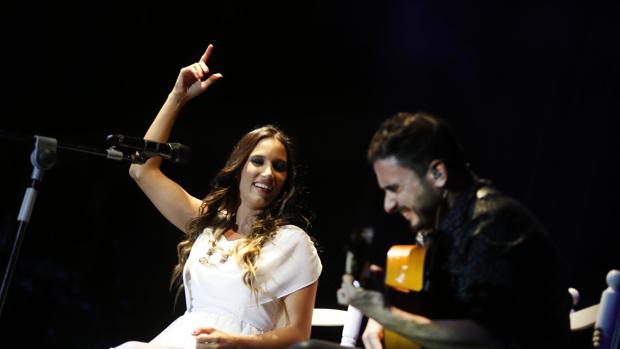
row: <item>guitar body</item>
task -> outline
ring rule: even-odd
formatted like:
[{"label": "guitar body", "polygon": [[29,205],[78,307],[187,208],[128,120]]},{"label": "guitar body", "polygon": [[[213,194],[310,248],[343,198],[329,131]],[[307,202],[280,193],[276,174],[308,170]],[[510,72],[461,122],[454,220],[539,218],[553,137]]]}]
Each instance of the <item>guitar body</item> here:
[{"label": "guitar body", "polygon": [[[421,291],[423,287],[424,271],[424,261],[427,249],[428,248],[416,245],[395,245],[390,248],[387,255],[386,272],[385,283],[389,301],[391,305],[405,311],[414,313],[417,312],[416,293]],[[386,349],[399,349],[420,348],[420,346],[411,341],[406,338],[386,329],[384,332],[384,343]]]}]

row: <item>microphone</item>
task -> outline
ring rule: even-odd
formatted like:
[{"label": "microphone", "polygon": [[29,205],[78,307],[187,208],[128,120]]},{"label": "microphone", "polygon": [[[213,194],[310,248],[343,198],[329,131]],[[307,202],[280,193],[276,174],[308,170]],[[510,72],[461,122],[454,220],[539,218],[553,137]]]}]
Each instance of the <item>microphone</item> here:
[{"label": "microphone", "polygon": [[[346,250],[345,269],[345,273],[352,275],[354,279],[353,283],[355,287],[360,287],[360,283],[357,279],[363,271],[363,261],[368,258],[369,251],[372,240],[374,236],[374,229],[371,227],[365,227],[360,230],[356,230],[352,233]],[[344,347],[355,347],[359,336],[364,316],[362,312],[351,305],[348,305],[342,333],[340,345]]]},{"label": "microphone", "polygon": [[108,142],[114,150],[128,150],[134,152],[134,154],[130,155],[130,161],[137,163],[144,163],[149,157],[158,156],[174,163],[186,163],[190,161],[191,157],[191,148],[180,143],[161,143],[136,137],[134,137],[118,134],[106,136]]},{"label": "microphone", "polygon": [[353,275],[354,279],[360,279],[364,284],[369,278],[368,271],[372,248],[372,244],[375,234],[374,228],[371,226],[364,226],[364,227],[354,229],[349,238],[349,240],[346,246],[346,250],[345,273]]}]

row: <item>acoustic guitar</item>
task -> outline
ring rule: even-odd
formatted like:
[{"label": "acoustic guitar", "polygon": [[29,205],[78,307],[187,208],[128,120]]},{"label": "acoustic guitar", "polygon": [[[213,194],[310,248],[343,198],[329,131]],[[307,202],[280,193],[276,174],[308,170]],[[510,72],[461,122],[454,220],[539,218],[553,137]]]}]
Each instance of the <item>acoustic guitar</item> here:
[{"label": "acoustic guitar", "polygon": [[[415,293],[421,291],[423,287],[424,267],[424,261],[426,257],[427,247],[416,245],[394,245],[389,250],[387,254],[386,272],[385,279],[386,291],[391,304],[400,307],[398,300],[403,299],[408,299],[407,306],[402,310],[411,311],[416,311],[417,305],[411,303],[416,299]],[[384,330],[384,343],[386,349],[405,349],[414,348],[419,349],[421,347],[410,340],[392,331]]]}]

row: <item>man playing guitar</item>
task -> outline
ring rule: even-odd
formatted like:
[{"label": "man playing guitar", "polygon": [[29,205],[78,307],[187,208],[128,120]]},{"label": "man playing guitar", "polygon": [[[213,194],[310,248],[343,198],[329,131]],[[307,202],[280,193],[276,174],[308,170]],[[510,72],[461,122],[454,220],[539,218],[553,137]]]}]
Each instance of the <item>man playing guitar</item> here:
[{"label": "man playing guitar", "polygon": [[[416,264],[422,264],[415,286],[398,284],[407,278],[389,270],[389,257],[386,284],[399,298],[416,297],[417,309],[402,309],[391,296],[386,300],[382,293],[355,287],[351,275],[344,275],[341,288],[337,292],[339,303],[353,306],[370,318],[362,337],[365,348],[382,348],[389,345],[390,331],[402,338],[395,348],[402,348],[404,342],[427,348],[563,348],[568,347],[570,299],[566,280],[557,251],[542,226],[525,206],[489,186],[488,182],[478,179],[470,169],[459,144],[446,123],[437,117],[423,113],[400,113],[384,121],[373,137],[368,150],[368,159],[374,170],[379,187],[385,192],[384,208],[387,213],[398,213],[408,221],[424,254]],[[416,266],[408,265],[403,270]]]}]

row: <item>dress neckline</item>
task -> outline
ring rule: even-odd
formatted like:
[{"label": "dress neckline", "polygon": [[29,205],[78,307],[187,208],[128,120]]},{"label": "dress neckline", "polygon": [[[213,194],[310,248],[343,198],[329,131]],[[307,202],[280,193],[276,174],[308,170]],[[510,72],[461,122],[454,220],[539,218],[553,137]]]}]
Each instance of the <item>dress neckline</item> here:
[{"label": "dress neckline", "polygon": [[[236,242],[240,240],[245,239],[245,236],[229,229],[222,234],[222,239],[227,242]],[[231,239],[227,236],[227,234],[230,235],[238,236],[237,238]]]}]

